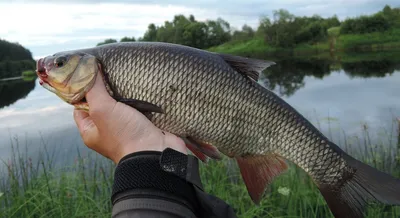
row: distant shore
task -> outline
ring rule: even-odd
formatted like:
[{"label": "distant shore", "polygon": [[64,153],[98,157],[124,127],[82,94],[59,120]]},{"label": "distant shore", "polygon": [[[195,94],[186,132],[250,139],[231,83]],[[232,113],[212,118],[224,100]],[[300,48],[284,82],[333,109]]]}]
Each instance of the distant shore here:
[{"label": "distant shore", "polygon": [[336,36],[332,36],[325,40],[312,44],[300,44],[292,48],[284,48],[274,47],[270,45],[262,38],[256,37],[249,40],[235,41],[231,41],[218,46],[209,48],[208,50],[214,52],[225,53],[237,55],[250,56],[283,55],[297,56],[300,55],[314,54],[328,52],[365,52],[388,51],[400,51],[400,28],[398,29],[394,29],[384,32],[377,32],[365,34],[348,34]]},{"label": "distant shore", "polygon": [[4,78],[0,78],[0,82],[8,81],[13,80],[21,79],[24,77],[20,76],[17,76],[19,77]]}]

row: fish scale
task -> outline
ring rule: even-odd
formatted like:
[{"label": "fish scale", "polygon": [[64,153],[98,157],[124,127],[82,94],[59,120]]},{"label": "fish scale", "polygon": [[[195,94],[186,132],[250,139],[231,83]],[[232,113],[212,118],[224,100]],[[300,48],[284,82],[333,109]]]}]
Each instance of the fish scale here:
[{"label": "fish scale", "polygon": [[[242,81],[246,79],[239,74],[235,74],[225,65],[219,64],[214,60],[210,58],[206,58],[202,59],[198,58],[196,62],[192,55],[187,56],[185,52],[179,53],[179,51],[174,52],[177,58],[171,58],[170,61],[179,60],[184,62],[177,63],[176,68],[161,68],[158,63],[162,63],[166,61],[158,56],[171,54],[159,52],[154,52],[152,48],[149,52],[145,52],[146,48],[144,45],[139,53],[130,53],[132,57],[126,57],[132,62],[138,62],[142,64],[138,65],[130,65],[137,68],[123,69],[124,71],[129,72],[145,80],[139,81],[134,78],[126,81],[130,81],[130,85],[119,86],[117,92],[122,93],[123,98],[134,98],[162,105],[167,109],[166,114],[170,114],[170,120],[165,120],[162,114],[154,116],[153,122],[161,127],[166,127],[165,123],[169,123],[174,120],[184,117],[186,113],[191,113],[191,106],[194,105],[195,100],[191,100],[193,90],[191,86],[196,84],[184,84],[186,82],[192,83],[192,81],[183,81],[185,89],[182,89],[181,104],[177,106],[182,108],[175,110],[173,105],[164,105],[160,102],[166,101],[155,97],[160,94],[161,90],[167,90],[171,80],[164,79],[164,85],[158,84],[159,88],[154,89],[152,81],[157,80],[157,74],[167,76],[172,79],[176,77],[187,78],[183,74],[188,74],[193,78],[200,77],[195,81],[202,81],[198,84],[204,88],[204,96],[208,98],[207,102],[215,102],[215,109],[222,108],[216,117],[220,119],[213,122],[208,126],[203,126],[201,132],[198,133],[198,128],[194,131],[189,128],[182,122],[182,128],[187,129],[187,133],[193,137],[201,140],[214,142],[213,144],[221,150],[228,151],[233,144],[242,145],[253,144],[255,138],[252,132],[256,133],[265,129],[275,129],[284,136],[287,130],[282,122],[282,116],[286,116],[288,111],[281,107],[277,104],[273,104],[273,109],[279,109],[272,112],[273,117],[272,126],[268,126],[268,123],[258,123],[263,117],[257,112],[260,110],[251,110],[252,108],[243,104],[239,104],[239,102],[245,102],[245,94],[240,95],[237,90],[254,90],[252,97],[261,99],[265,99],[266,92],[260,89],[258,92],[248,83]],[[228,115],[230,110],[237,110],[241,126],[240,130],[244,130],[244,137],[237,138],[237,141],[227,140],[227,137],[231,138],[222,125],[230,122],[220,122],[220,120],[229,119]],[[132,96],[131,93],[125,94],[122,88],[136,85],[135,80],[137,84],[147,88],[143,88],[142,92],[147,94],[138,96]],[[110,69],[110,82],[118,75],[120,70],[120,63],[112,61],[108,64],[116,67]],[[248,153],[253,153],[254,148],[250,146],[246,146],[247,149],[236,150],[239,154]],[[220,79],[213,77],[213,75],[227,74],[225,72],[231,73],[232,76],[220,77]],[[219,132],[216,134],[211,134],[216,138],[204,138],[210,134],[209,129]],[[204,103],[204,107],[200,108],[201,112],[206,112],[210,107]],[[159,69],[172,69],[164,73]],[[150,90],[158,94],[154,95],[149,94]],[[237,104],[236,107],[229,107],[232,103]],[[111,57],[116,50],[110,50]],[[220,143],[222,138],[225,138],[225,143]],[[177,130],[176,134],[181,135],[183,134]],[[184,113],[175,113],[171,111],[179,111]],[[141,76],[137,74],[145,74],[148,76]],[[268,117],[268,111],[263,115]],[[207,123],[200,120],[202,124]],[[227,96],[222,93],[229,93]],[[223,106],[228,104],[228,108]],[[189,94],[184,95],[185,91]],[[256,113],[248,113],[252,111]]]},{"label": "fish scale", "polygon": [[[274,93],[257,83],[261,71],[270,66],[271,62],[209,52],[185,46],[166,43],[141,42],[137,43],[114,43],[93,48],[62,52],[38,61],[38,67],[43,74],[43,67],[54,62],[58,57],[71,57],[69,65],[78,64],[85,65],[78,70],[84,69],[86,63],[88,75],[94,74],[97,65],[89,66],[87,62],[76,62],[81,58],[87,60],[94,58],[99,61],[109,93],[118,100],[120,98],[145,101],[145,106],[133,103],[129,104],[145,113],[152,112],[148,118],[159,128],[182,137],[189,148],[212,158],[220,159],[220,152],[237,161],[243,179],[251,198],[255,203],[259,203],[266,188],[274,178],[287,169],[286,159],[291,161],[310,175],[324,197],[333,214],[337,217],[361,218],[368,201],[375,200],[388,204],[400,205],[400,180],[377,170],[351,157],[326,137],[298,112]],[[52,68],[47,73],[54,79],[63,78],[76,72],[67,68]],[[41,77],[48,85],[53,82]],[[49,91],[57,90],[56,86]]]}]

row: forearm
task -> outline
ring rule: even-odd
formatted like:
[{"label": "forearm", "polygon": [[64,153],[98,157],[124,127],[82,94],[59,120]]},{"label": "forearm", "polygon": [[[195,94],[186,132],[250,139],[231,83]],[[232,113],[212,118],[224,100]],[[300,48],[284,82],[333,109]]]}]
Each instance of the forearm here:
[{"label": "forearm", "polygon": [[[192,184],[181,178],[171,173],[165,171],[161,163],[162,153],[154,151],[145,151],[128,155],[121,160],[116,169],[114,182],[112,199],[113,207],[113,218],[130,217],[153,217],[157,216],[166,217],[198,217],[196,205],[196,195]],[[179,167],[177,164],[164,164],[164,168],[170,168]],[[163,160],[164,162],[169,160]]]}]

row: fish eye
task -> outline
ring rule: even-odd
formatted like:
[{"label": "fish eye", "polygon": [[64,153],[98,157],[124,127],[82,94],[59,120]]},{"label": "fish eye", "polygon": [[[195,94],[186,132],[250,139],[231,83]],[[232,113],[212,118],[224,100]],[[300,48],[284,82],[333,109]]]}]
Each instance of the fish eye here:
[{"label": "fish eye", "polygon": [[56,58],[54,62],[54,64],[56,67],[60,67],[64,66],[67,61],[67,57],[63,56]]}]

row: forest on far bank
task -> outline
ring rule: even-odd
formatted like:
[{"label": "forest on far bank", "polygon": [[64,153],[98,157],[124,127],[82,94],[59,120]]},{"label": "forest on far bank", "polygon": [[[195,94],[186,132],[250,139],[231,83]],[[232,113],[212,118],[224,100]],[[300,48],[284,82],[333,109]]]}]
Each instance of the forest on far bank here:
[{"label": "forest on far bank", "polygon": [[[138,38],[125,36],[119,40],[120,42],[133,41],[149,41],[166,42],[180,44],[202,49],[206,49],[226,43],[247,41],[256,38],[262,38],[264,42],[273,47],[284,48],[293,48],[300,44],[311,44],[326,40],[329,36],[348,35],[358,35],[389,31],[393,29],[400,29],[400,8],[392,8],[387,5],[381,10],[371,15],[351,18],[340,21],[337,16],[325,18],[319,15],[307,16],[296,16],[284,9],[274,10],[272,19],[267,17],[261,17],[259,23],[258,27],[254,29],[248,25],[244,25],[241,29],[236,29],[231,26],[228,21],[218,18],[217,20],[197,21],[193,15],[186,17],[183,15],[175,15],[172,21],[165,21],[163,25],[157,26],[153,23],[149,24],[147,29],[143,36]],[[97,44],[98,46],[104,44],[118,42],[118,39],[107,39]]]},{"label": "forest on far bank", "polygon": [[35,62],[30,51],[21,45],[17,43],[8,42],[8,41],[0,39],[0,78],[5,78],[12,77],[21,76],[22,72],[26,70],[34,70],[35,66]]}]

